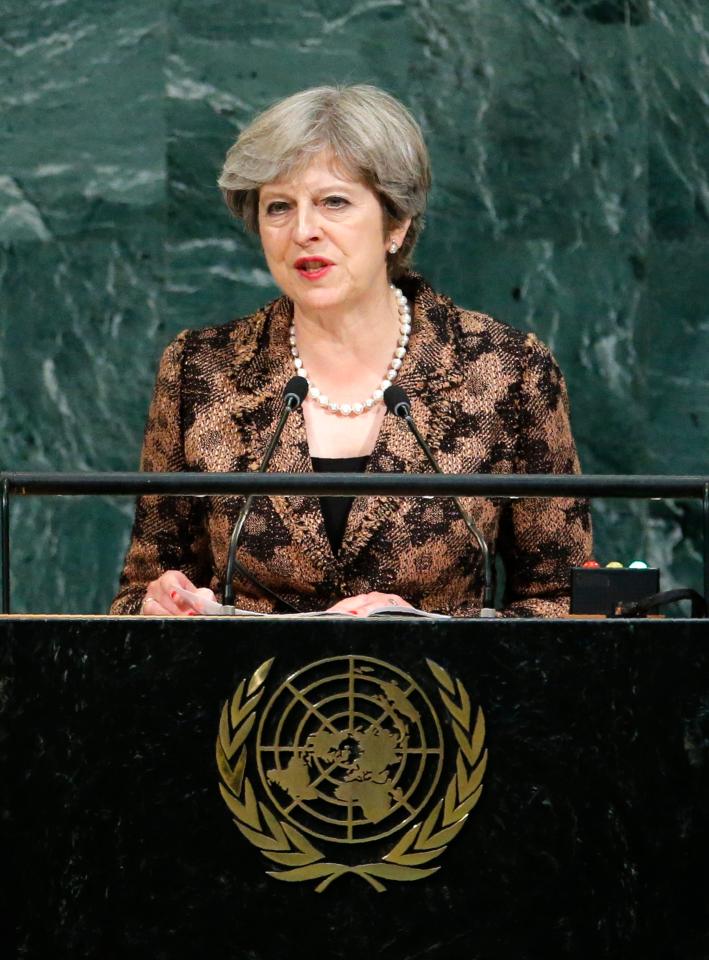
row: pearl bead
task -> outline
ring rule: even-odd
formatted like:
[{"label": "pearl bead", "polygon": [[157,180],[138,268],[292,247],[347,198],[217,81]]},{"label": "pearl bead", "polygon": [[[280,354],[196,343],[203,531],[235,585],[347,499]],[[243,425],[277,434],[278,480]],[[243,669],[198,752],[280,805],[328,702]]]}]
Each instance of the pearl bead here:
[{"label": "pearl bead", "polygon": [[386,390],[390,387],[398,372],[407,353],[406,349],[411,331],[411,310],[405,295],[391,282],[390,287],[394,294],[399,320],[399,334],[393,356],[386,373],[386,379],[382,380],[380,385],[365,401],[353,404],[340,404],[336,402],[330,402],[328,397],[319,390],[309,379],[298,350],[295,323],[289,325],[289,343],[295,369],[297,373],[308,381],[310,398],[319,404],[321,408],[326,409],[333,413],[345,416],[358,415],[370,409],[381,400]]}]

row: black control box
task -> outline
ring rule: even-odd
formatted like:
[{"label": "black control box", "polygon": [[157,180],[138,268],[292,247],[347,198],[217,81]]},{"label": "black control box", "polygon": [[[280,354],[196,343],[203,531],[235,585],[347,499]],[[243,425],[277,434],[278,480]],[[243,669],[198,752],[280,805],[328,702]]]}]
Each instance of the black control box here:
[{"label": "black control box", "polygon": [[587,614],[614,615],[619,604],[636,601],[659,592],[660,573],[658,568],[619,568],[597,567],[593,568],[575,567],[571,569],[571,614]]}]

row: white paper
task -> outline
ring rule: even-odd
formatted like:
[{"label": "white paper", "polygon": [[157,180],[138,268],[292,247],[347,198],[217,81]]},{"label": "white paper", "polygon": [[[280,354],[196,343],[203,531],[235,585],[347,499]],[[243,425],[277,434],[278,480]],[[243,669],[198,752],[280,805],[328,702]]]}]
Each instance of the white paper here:
[{"label": "white paper", "polygon": [[[274,615],[235,607],[230,605],[223,605],[202,595],[177,586],[175,589],[179,596],[189,604],[191,609],[196,613],[203,616],[237,616],[261,617]],[[369,611],[365,618],[388,618],[392,617],[415,618],[438,620],[453,619],[447,615],[429,612],[410,607],[389,604],[376,607]],[[296,619],[311,619],[325,617],[338,617],[357,618],[358,615],[343,611],[324,610],[300,613],[276,614],[274,616]]]}]

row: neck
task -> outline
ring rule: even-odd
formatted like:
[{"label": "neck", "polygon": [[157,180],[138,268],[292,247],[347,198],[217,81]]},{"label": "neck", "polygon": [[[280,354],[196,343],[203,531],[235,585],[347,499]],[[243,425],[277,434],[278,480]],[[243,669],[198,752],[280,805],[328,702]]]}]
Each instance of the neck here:
[{"label": "neck", "polygon": [[364,301],[348,307],[339,307],[327,310],[312,308],[296,303],[294,307],[294,321],[299,339],[310,346],[335,351],[339,353],[351,351],[359,353],[363,347],[374,345],[382,339],[387,339],[396,325],[398,313],[393,293],[387,283]]},{"label": "neck", "polygon": [[364,412],[361,407],[365,400],[381,389],[382,381],[394,359],[394,352],[402,332],[402,321],[396,296],[387,284],[384,294],[379,301],[372,297],[366,305],[359,304],[356,310],[340,310],[336,312],[301,311],[296,303],[293,325],[299,357],[309,381],[332,401],[357,404],[356,414]]}]

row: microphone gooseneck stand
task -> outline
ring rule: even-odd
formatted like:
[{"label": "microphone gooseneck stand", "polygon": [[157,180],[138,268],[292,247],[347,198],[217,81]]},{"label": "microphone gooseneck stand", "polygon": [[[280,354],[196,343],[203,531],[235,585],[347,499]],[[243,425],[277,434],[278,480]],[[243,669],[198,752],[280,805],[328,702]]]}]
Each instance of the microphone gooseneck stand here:
[{"label": "microphone gooseneck stand", "polygon": [[[255,495],[249,494],[245,501],[234,525],[229,545],[223,593],[223,602],[225,606],[233,604],[233,577],[236,569],[249,579],[264,592],[295,612],[295,607],[259,581],[236,560],[238,545],[245,522],[250,512]],[[290,414],[302,404],[308,392],[308,382],[304,377],[294,376],[287,382],[283,396],[283,407],[279,421],[262,459],[258,472],[265,472]]]},{"label": "microphone gooseneck stand", "polygon": [[[461,518],[479,546],[483,562],[483,601],[480,618],[493,618],[497,615],[494,606],[494,581],[491,556],[486,540],[468,512],[460,502],[458,497],[451,498]],[[444,474],[426,441],[420,432],[412,416],[410,402],[406,392],[399,385],[393,385],[383,392],[387,411],[404,420],[435,472],[439,474]]]}]

